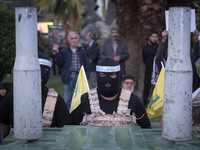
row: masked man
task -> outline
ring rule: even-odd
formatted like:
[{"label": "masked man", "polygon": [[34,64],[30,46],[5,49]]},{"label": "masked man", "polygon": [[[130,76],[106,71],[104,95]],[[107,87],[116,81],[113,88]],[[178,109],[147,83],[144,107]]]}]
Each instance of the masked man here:
[{"label": "masked man", "polygon": [[5,84],[7,83],[1,82],[0,85],[0,106],[3,99],[6,95],[6,94],[10,92],[10,88]]},{"label": "masked man", "polygon": [[118,62],[111,58],[106,58],[100,61],[96,67],[97,77],[97,82],[98,88],[93,89],[87,93],[82,95],[81,99],[81,103],[72,113],[72,118],[75,124],[89,125],[100,126],[109,126],[134,125],[138,125],[144,128],[150,128],[151,126],[150,122],[147,116],[144,106],[137,96],[136,96],[129,91],[120,88],[121,82],[121,75],[120,66]]},{"label": "masked man", "polygon": [[[42,123],[43,127],[63,127],[64,125],[71,124],[71,118],[64,100],[63,99],[57,92],[52,89],[47,88],[46,85],[48,81],[50,75],[51,63],[50,59],[45,55],[43,53],[39,53],[39,63],[41,68],[42,96]],[[2,130],[4,139],[9,133],[10,129],[10,127],[13,127],[13,92],[9,92],[5,97],[2,103],[1,102],[0,113],[0,129]],[[47,105],[51,105],[51,108],[54,108],[54,111],[50,110],[44,108]],[[52,117],[47,116],[51,113],[52,115],[53,113]]]}]

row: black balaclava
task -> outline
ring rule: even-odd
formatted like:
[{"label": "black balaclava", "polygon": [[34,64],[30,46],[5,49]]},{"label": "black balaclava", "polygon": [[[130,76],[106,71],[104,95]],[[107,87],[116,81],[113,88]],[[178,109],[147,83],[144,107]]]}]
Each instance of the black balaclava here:
[{"label": "black balaclava", "polygon": [[[118,62],[111,58],[105,58],[98,63],[96,67],[97,75],[97,83],[98,87],[97,89],[100,95],[102,95],[106,97],[110,97],[114,96],[119,92],[121,83],[121,77],[120,66]],[[108,75],[112,73],[116,73],[118,75],[114,78],[112,78]],[[106,76],[105,77],[101,77],[100,78],[99,73],[102,72],[106,74]],[[110,87],[106,87],[105,84],[108,83],[112,85]]]},{"label": "black balaclava", "polygon": [[0,89],[6,89],[6,95],[9,91],[10,93],[10,88],[6,83],[2,82],[0,84]]},{"label": "black balaclava", "polygon": [[[47,83],[50,75],[51,63],[51,62],[48,56],[47,57],[44,53],[40,52],[38,54],[38,58],[41,69],[41,77],[43,81],[42,82],[42,87],[44,87]],[[49,69],[49,71],[47,72],[44,71],[44,69]]]}]

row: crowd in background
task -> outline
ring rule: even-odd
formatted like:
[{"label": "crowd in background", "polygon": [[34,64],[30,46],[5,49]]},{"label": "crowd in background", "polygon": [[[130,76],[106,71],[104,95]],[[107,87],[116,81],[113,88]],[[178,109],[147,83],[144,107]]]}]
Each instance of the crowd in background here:
[{"label": "crowd in background", "polygon": [[[151,124],[147,115],[145,108],[148,104],[152,89],[156,83],[160,71],[162,67],[161,61],[164,67],[167,60],[167,52],[168,32],[164,30],[161,34],[161,41],[159,41],[159,34],[155,32],[151,33],[147,42],[142,51],[142,57],[145,67],[143,95],[135,89],[137,84],[133,75],[126,74],[125,61],[130,57],[126,43],[119,38],[119,28],[112,28],[110,39],[106,40],[101,47],[99,47],[93,32],[88,32],[86,38],[88,40],[88,44],[84,49],[78,45],[80,38],[78,32],[69,32],[67,39],[69,43],[68,47],[62,49],[55,43],[53,47],[54,62],[61,70],[61,76],[63,85],[64,99],[55,91],[46,87],[46,85],[49,79],[51,67],[51,61],[46,55],[39,53],[39,61],[41,69],[42,95],[42,107],[43,111],[42,122],[43,127],[61,127],[68,124],[97,125],[103,126],[118,125],[138,125],[144,128],[151,128]],[[10,127],[13,127],[13,93],[4,83],[0,83],[0,128],[3,132],[3,136],[6,137],[10,131]],[[81,103],[70,115],[69,112],[73,93],[81,66],[84,66],[87,77],[89,80],[91,91],[81,96]],[[195,30],[192,37],[193,47],[191,54],[191,59],[193,70],[193,92],[200,87],[200,79],[196,69],[195,63],[199,57],[199,31]],[[46,105],[52,105],[54,111],[46,109]],[[54,99],[55,103],[53,104],[50,99],[52,99],[51,95],[55,95]],[[51,117],[49,117],[48,113],[51,113]]]}]

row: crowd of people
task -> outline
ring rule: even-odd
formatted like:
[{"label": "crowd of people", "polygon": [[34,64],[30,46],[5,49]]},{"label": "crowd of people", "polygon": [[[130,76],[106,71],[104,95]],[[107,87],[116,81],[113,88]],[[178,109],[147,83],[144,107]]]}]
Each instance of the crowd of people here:
[{"label": "crowd of people", "polygon": [[87,39],[89,44],[84,49],[78,46],[80,38],[78,33],[76,32],[69,32],[68,36],[68,40],[69,46],[60,51],[59,50],[57,46],[54,46],[53,52],[55,56],[54,57],[55,62],[58,67],[62,68],[61,76],[63,84],[64,98],[68,107],[69,111],[70,109],[72,96],[80,68],[83,65],[86,71],[87,76],[89,80],[90,85],[91,89],[97,86],[96,67],[98,60],[102,60],[108,57],[113,59],[119,63],[121,68],[121,74],[124,75],[126,74],[125,69],[125,61],[129,58],[129,54],[128,49],[126,43],[119,39],[119,29],[117,28],[112,28],[111,31],[111,38],[105,41],[101,49],[98,44],[95,40],[95,36],[93,32],[88,32],[86,38]]},{"label": "crowd of people", "polygon": [[[42,123],[43,127],[62,127],[65,125],[85,125],[104,126],[127,125],[138,125],[142,128],[151,128],[151,124],[145,109],[148,103],[148,99],[151,88],[156,82],[159,73],[161,68],[161,60],[164,65],[167,57],[167,44],[168,31],[162,31],[162,40],[159,42],[158,33],[154,32],[151,33],[147,42],[142,51],[142,58],[145,66],[144,85],[143,95],[135,89],[137,84],[133,75],[126,74],[125,61],[129,58],[129,54],[127,46],[125,42],[119,39],[119,29],[114,27],[111,31],[111,38],[105,41],[102,47],[100,48],[95,40],[95,35],[91,32],[87,33],[88,46],[85,50],[78,45],[80,38],[78,32],[69,32],[68,37],[69,46],[61,50],[55,45],[53,49],[54,59],[55,63],[62,69],[61,73],[64,95],[64,100],[55,90],[45,87],[49,79],[51,67],[51,60],[44,54],[39,52],[38,56],[41,69],[42,101]],[[13,93],[12,91],[7,94],[2,95],[3,84],[0,84],[1,103],[0,104],[0,127],[4,138],[9,134],[10,130],[13,126]],[[79,72],[82,65],[84,66],[90,84],[91,90],[81,96],[81,103],[71,114],[69,113],[73,91],[75,87]],[[191,55],[193,67],[193,92],[200,86],[200,79],[198,75],[194,64],[199,57],[199,43],[198,38],[199,32],[195,31],[193,36],[194,48]],[[53,93],[58,96],[55,97],[55,103],[49,103],[49,96]],[[45,105],[52,105],[53,111],[47,110],[44,109]],[[51,118],[46,117],[48,111],[52,114]],[[46,64],[39,60],[45,60]]]}]

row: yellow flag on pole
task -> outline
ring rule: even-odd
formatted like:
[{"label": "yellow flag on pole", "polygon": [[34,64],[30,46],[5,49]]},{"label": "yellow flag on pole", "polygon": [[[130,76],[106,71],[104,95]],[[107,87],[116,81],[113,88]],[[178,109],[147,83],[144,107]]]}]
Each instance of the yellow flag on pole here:
[{"label": "yellow flag on pole", "polygon": [[78,107],[81,102],[81,95],[89,91],[88,81],[87,80],[84,68],[85,67],[81,66],[81,69],[80,69],[76,84],[75,88],[74,89],[72,100],[71,102],[70,113],[75,109]]},{"label": "yellow flag on pole", "polygon": [[147,109],[147,114],[149,118],[153,118],[156,117],[161,116],[163,112],[163,107],[164,91],[164,69],[163,66],[161,70],[156,84],[151,98]]}]

